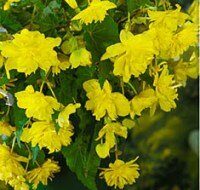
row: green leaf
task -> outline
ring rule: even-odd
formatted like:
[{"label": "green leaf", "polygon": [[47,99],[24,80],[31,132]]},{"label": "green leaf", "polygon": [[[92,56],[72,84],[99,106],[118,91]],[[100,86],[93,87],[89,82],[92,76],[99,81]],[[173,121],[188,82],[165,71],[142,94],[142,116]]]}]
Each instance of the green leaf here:
[{"label": "green leaf", "polygon": [[[95,179],[98,169],[98,167],[100,163],[100,159],[96,153],[95,148],[96,144],[95,140],[97,136],[99,126],[96,126],[94,132],[93,139],[92,137],[92,142],[90,142],[89,135],[79,135],[74,143],[68,147],[63,148],[62,152],[65,158],[66,158],[66,162],[69,167],[71,171],[75,172],[79,180],[90,190],[97,190]],[[89,146],[90,148],[89,152],[88,150]]]},{"label": "green leaf", "polygon": [[86,30],[85,34],[84,35],[87,49],[92,53],[93,59],[94,62],[98,62],[100,59],[100,58],[105,51],[107,47],[119,41],[118,30],[117,22],[116,24],[113,19],[109,16],[107,16],[104,20],[103,22],[89,25],[85,28]]},{"label": "green leaf", "polygon": [[25,114],[25,110],[18,108],[16,104],[14,104],[13,108],[10,113],[12,115],[11,117],[13,121],[12,121],[17,128],[16,132],[15,133],[17,140],[18,146],[21,147],[21,145],[20,138],[23,131],[23,128],[26,123],[27,123],[28,119]]},{"label": "green leaf", "polygon": [[88,67],[78,67],[76,73],[77,78],[76,81],[78,88],[82,88],[82,86],[84,82],[93,78],[95,78],[95,74],[96,68],[95,66],[92,66]]},{"label": "green leaf", "polygon": [[0,24],[5,28],[9,30],[14,33],[18,31],[22,28],[21,24],[17,21],[16,17],[11,14],[9,13],[11,12],[5,11],[4,11],[0,9]]},{"label": "green leaf", "polygon": [[55,89],[56,97],[57,97],[59,102],[65,105],[66,105],[73,102],[77,99],[77,91],[78,89],[76,83],[76,79],[73,74],[72,70],[63,72],[62,71],[59,75],[59,82],[60,88]]},{"label": "green leaf", "polygon": [[33,157],[32,158],[33,162],[35,162],[37,158],[39,151],[40,150],[38,145],[34,147],[31,147],[32,155]]},{"label": "green leaf", "polygon": [[7,85],[5,84],[9,83],[9,80],[6,75],[7,74],[3,74],[3,76],[1,78],[0,82],[0,86]]},{"label": "green leaf", "polygon": [[151,3],[150,0],[127,0],[127,5],[129,14],[130,13],[134,12],[133,11],[145,6],[145,5],[149,5]]},{"label": "green leaf", "polygon": [[92,113],[88,111],[84,108],[80,109],[78,109],[77,112],[78,117],[79,115],[80,120],[79,125],[78,125],[80,129],[85,129],[86,127],[90,127],[96,125],[94,124],[95,122],[94,117],[90,114]]}]

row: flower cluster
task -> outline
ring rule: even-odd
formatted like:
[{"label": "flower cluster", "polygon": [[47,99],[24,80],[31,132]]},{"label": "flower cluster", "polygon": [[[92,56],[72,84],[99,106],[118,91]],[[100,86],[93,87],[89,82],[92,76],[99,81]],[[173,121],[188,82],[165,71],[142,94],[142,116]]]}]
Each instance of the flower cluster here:
[{"label": "flower cluster", "polygon": [[[129,14],[122,26],[116,40],[107,43],[99,37],[100,41],[104,42],[102,46],[95,42],[95,36],[102,32],[98,25],[103,27],[106,16],[113,23],[112,14],[118,6],[109,0],[90,0],[84,6],[76,0],[66,0],[63,10],[66,6],[72,14],[68,21],[67,29],[62,27],[56,34],[46,35],[37,30],[37,23],[30,22],[30,26],[12,35],[7,35],[7,39],[0,43],[0,75],[0,80],[0,88],[4,89],[5,93],[0,95],[3,101],[4,96],[17,100],[15,104],[10,106],[5,112],[6,106],[2,107],[3,117],[0,112],[0,180],[4,181],[17,190],[37,189],[39,184],[47,185],[48,179],[52,179],[60,169],[57,162],[49,158],[52,153],[62,152],[64,146],[68,151],[76,149],[72,146],[77,144],[76,139],[84,139],[81,135],[86,133],[88,124],[97,122],[100,126],[94,138],[87,138],[94,140],[95,146],[88,146],[94,148],[93,156],[104,159],[114,155],[115,159],[114,163],[110,163],[108,168],[100,168],[100,178],[104,178],[108,186],[121,189],[126,185],[132,185],[139,176],[139,166],[136,162],[137,158],[127,162],[123,161],[121,151],[118,144],[128,138],[128,133],[133,127],[137,118],[142,116],[146,109],[150,109],[150,115],[154,115],[159,106],[162,111],[168,112],[175,108],[178,97],[178,88],[185,85],[188,77],[194,79],[198,77],[198,57],[196,52],[198,27],[196,18],[193,12],[197,10],[192,6],[189,14],[181,12],[181,6],[177,5],[175,10],[170,8],[166,10],[148,10],[142,13],[145,29],[139,32],[131,27],[140,15],[133,19]],[[13,2],[20,3],[20,0],[8,0],[4,5],[4,11],[10,11]],[[49,156],[40,163],[36,160],[39,151]],[[105,67],[108,62],[111,68],[105,76],[101,73],[101,67]],[[22,157],[16,146],[25,152]],[[92,122],[87,121],[91,118],[83,117],[88,114],[92,117]],[[23,115],[11,116],[17,111]],[[34,19],[35,10],[34,6],[31,20]],[[69,101],[65,96],[71,96]],[[68,13],[61,17],[66,18]],[[83,160],[89,157],[84,155]],[[73,81],[68,79],[73,76]],[[96,34],[92,33],[97,29]],[[66,164],[71,164],[69,160]]]}]

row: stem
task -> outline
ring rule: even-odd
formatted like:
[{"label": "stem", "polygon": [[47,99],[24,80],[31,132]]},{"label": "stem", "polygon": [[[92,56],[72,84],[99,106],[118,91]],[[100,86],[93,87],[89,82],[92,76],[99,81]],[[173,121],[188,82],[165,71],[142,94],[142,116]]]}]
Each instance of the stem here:
[{"label": "stem", "polygon": [[37,159],[35,162],[38,167],[41,167],[39,163],[38,164]]},{"label": "stem", "polygon": [[118,146],[116,142],[115,147],[115,157],[117,161],[118,158]]},{"label": "stem", "polygon": [[167,9],[166,10],[165,0],[164,0],[163,5],[164,10],[166,11]]},{"label": "stem", "polygon": [[27,164],[26,165],[25,169],[27,172],[29,164],[32,157],[32,154],[27,144],[25,142],[25,145],[29,153],[28,160]]},{"label": "stem", "polygon": [[12,153],[15,145],[16,139],[16,135],[13,139],[12,143],[11,152]]},{"label": "stem", "polygon": [[45,82],[46,81],[43,81],[40,87],[40,92],[42,92]]},{"label": "stem", "polygon": [[182,86],[182,84],[178,84],[171,87],[174,89],[178,88]]},{"label": "stem", "polygon": [[34,5],[33,10],[31,17],[30,24],[30,29],[31,29],[33,25],[33,21],[35,16],[36,10],[36,5]]},{"label": "stem", "polygon": [[9,105],[6,113],[6,116],[8,116],[10,111],[10,107]]},{"label": "stem", "polygon": [[[46,75],[45,79],[42,83],[40,87],[40,92],[42,92],[43,88],[45,83],[47,83],[48,79],[49,74],[51,73],[51,69],[50,68]],[[48,85],[49,84],[47,84],[47,85]]]},{"label": "stem", "polygon": [[54,98],[56,98],[55,93],[54,94],[53,90],[48,82],[46,83]]},{"label": "stem", "polygon": [[136,95],[137,94],[138,94],[134,86],[129,82],[127,84],[129,85]]}]

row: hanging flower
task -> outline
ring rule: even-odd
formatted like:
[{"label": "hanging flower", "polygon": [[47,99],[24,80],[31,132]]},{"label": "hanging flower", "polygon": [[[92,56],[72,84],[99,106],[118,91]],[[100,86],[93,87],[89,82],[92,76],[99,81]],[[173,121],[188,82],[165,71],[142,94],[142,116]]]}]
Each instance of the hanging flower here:
[{"label": "hanging flower", "polygon": [[37,189],[37,187],[40,182],[44,185],[47,185],[48,179],[52,179],[54,176],[53,174],[58,172],[60,171],[60,167],[58,166],[57,162],[54,161],[50,159],[48,159],[43,165],[28,172],[26,176],[26,177],[30,183],[33,183],[33,189]]},{"label": "hanging flower", "polygon": [[19,108],[27,109],[26,110],[26,116],[30,118],[31,117],[35,118],[39,120],[45,120],[49,121],[51,120],[51,116],[54,112],[54,110],[59,110],[60,106],[56,99],[50,96],[46,96],[42,93],[40,92],[34,91],[33,86],[30,85],[26,87],[27,88],[23,91],[17,92],[15,95],[17,99],[17,104]]},{"label": "hanging flower", "polygon": [[119,116],[125,116],[129,114],[130,110],[130,106],[128,101],[125,96],[120,93],[116,92],[112,92],[112,88],[108,81],[107,80],[105,81],[102,90],[100,86],[97,79],[93,79],[88,81],[84,82],[83,87],[86,92],[89,99],[86,103],[86,106],[85,106],[87,110],[92,110],[93,114],[96,118],[96,120],[99,120],[107,114],[112,120],[114,120]]},{"label": "hanging flower", "polygon": [[151,38],[145,33],[134,35],[130,32],[126,32],[125,30],[122,30],[120,34],[120,38],[121,42],[110,46],[106,49],[106,53],[102,56],[101,60],[110,59],[114,62],[114,72],[113,70],[114,75],[118,75],[123,77],[123,82],[127,82],[129,81],[131,76],[133,75],[137,77],[146,71],[147,67],[151,62],[153,58],[154,54],[156,54],[153,44],[153,42]]},{"label": "hanging flower", "polygon": [[61,38],[49,38],[51,37],[45,38],[44,34],[43,34],[37,31],[30,31],[26,29],[24,29],[19,33],[21,34],[15,34],[13,40],[3,42],[2,49],[2,55],[7,59],[5,63],[5,67],[7,71],[8,77],[9,75],[9,71],[13,69],[15,69],[19,72],[26,73],[24,74],[29,75],[37,70],[38,66],[42,69],[47,72],[50,68],[51,66],[55,66],[60,63],[59,62],[57,58],[57,54],[55,50],[54,52],[54,47],[58,46],[61,42]]},{"label": "hanging flower", "polygon": [[164,66],[163,70],[162,70],[160,75],[157,73],[154,80],[154,85],[156,89],[156,95],[158,99],[158,101],[160,105],[161,109],[167,112],[171,110],[172,108],[176,108],[176,104],[175,101],[178,97],[177,90],[175,87],[172,86],[175,84],[174,77],[174,75],[170,75],[167,66]]},{"label": "hanging flower", "polygon": [[73,16],[72,20],[80,20],[87,25],[93,22],[94,21],[95,23],[99,21],[103,21],[106,15],[108,10],[111,9],[116,8],[116,5],[113,3],[107,0],[103,1],[99,0],[93,0],[88,6],[87,8],[83,10],[74,17]]},{"label": "hanging flower", "polygon": [[139,176],[139,171],[138,173],[139,168],[139,165],[134,162],[138,159],[137,158],[128,162],[124,162],[124,161],[117,159],[114,163],[110,163],[109,166],[109,168],[103,168],[100,174],[100,177],[105,178],[105,180],[108,186],[113,186],[116,188],[123,189],[125,185],[129,184],[130,185],[136,182],[135,181]]},{"label": "hanging flower", "polygon": [[64,127],[69,125],[70,124],[69,117],[72,113],[75,113],[77,108],[80,108],[81,105],[77,103],[75,104],[70,104],[68,105],[59,113],[57,121],[60,127]]},{"label": "hanging flower", "polygon": [[96,151],[99,157],[101,158],[105,158],[110,155],[109,154],[110,149],[114,147],[117,143],[116,138],[116,136],[121,136],[119,137],[127,138],[127,128],[121,125],[121,123],[117,122],[110,122],[112,123],[108,123],[99,131],[98,138],[95,140],[101,140],[101,144],[98,144],[96,147]]},{"label": "hanging flower", "polygon": [[150,21],[152,21],[151,25],[150,23],[150,28],[154,27],[155,28],[165,28],[170,30],[171,31],[176,31],[178,27],[179,27],[185,23],[186,19],[190,18],[188,17],[190,16],[184,13],[180,12],[181,10],[181,6],[177,4],[176,7],[178,8],[175,10],[157,11],[150,11],[149,9],[148,14],[150,18]]},{"label": "hanging flower", "polygon": [[151,114],[152,116],[154,112],[156,107],[157,99],[156,94],[154,90],[150,88],[149,88],[147,89],[146,89],[139,94],[135,96],[134,97],[131,101],[130,103],[131,105],[131,110],[130,114],[133,119],[135,115],[141,116],[141,113],[144,109],[149,108],[150,108]]},{"label": "hanging flower", "polygon": [[[24,176],[26,172],[22,165],[21,166],[21,162],[28,162],[28,159],[15,153],[12,153],[10,149],[7,145],[3,144],[0,144],[0,180],[4,181],[14,187],[15,187],[16,184],[18,180],[19,176],[23,176]],[[15,182],[13,181],[14,179],[15,181]],[[15,190],[17,190],[16,188]],[[20,177],[21,178],[23,177]],[[24,184],[24,181],[23,182]]]},{"label": "hanging flower", "polygon": [[34,147],[38,145],[40,148],[41,149],[44,147],[48,149],[49,149],[49,153],[61,151],[62,146],[68,146],[71,142],[71,138],[73,134],[73,127],[71,124],[67,125],[63,125],[58,131],[57,133],[56,128],[56,127],[54,123],[53,122],[41,121],[37,121],[39,122],[34,122],[31,127],[32,128],[24,128],[23,132],[21,136],[21,141],[29,143],[30,141],[32,145],[32,147]]}]

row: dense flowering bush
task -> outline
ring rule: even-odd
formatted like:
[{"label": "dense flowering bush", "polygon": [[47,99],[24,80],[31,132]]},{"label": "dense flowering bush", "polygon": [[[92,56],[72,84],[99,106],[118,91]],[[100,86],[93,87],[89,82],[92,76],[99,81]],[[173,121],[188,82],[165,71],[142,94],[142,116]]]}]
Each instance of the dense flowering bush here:
[{"label": "dense flowering bush", "polygon": [[[69,168],[76,173],[77,177],[88,189],[93,190],[97,189],[95,182],[97,175],[104,179],[108,186],[121,189],[136,182],[140,174],[140,168],[137,162],[139,154],[127,160],[123,159],[123,151],[121,146],[139,118],[149,109],[150,115],[154,115],[158,109],[168,112],[175,108],[178,100],[178,88],[185,86],[188,77],[196,79],[198,75],[198,50],[197,45],[198,23],[198,3],[195,1],[187,12],[183,12],[180,5],[173,6],[167,1],[103,0],[50,0],[8,0],[0,2],[1,7],[0,14],[0,110],[0,180],[5,182],[16,190],[38,189],[39,184],[47,185],[49,179],[61,170],[58,162],[54,160],[55,153],[63,155]],[[107,159],[107,167],[101,167],[100,160]]]}]

